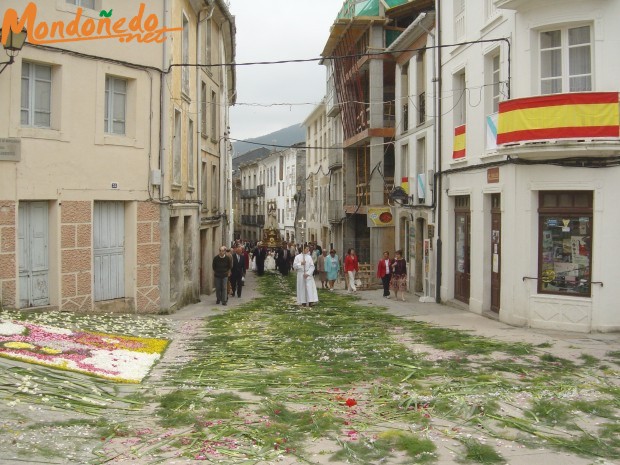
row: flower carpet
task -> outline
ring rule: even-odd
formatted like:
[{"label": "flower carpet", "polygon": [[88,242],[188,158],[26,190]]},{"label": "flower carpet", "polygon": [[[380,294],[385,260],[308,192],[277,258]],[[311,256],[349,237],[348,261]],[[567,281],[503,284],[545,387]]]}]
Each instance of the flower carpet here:
[{"label": "flower carpet", "polygon": [[119,382],[140,383],[160,357],[168,344],[168,340],[162,339],[118,335],[82,330],[74,330],[29,322],[10,320],[0,320],[0,356],[25,362],[87,374]]}]

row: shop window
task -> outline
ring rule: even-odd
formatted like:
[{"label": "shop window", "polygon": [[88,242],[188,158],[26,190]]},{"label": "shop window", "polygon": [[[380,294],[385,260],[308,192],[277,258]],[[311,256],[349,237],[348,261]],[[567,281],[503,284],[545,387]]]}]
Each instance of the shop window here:
[{"label": "shop window", "polygon": [[593,197],[592,192],[586,191],[578,192],[541,192],[539,202],[539,258],[538,293],[566,294],[586,297],[590,296],[592,251]]}]

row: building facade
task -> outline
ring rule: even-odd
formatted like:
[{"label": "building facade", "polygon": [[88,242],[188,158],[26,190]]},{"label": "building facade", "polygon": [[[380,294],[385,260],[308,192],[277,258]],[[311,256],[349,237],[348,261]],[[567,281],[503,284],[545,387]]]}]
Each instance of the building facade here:
[{"label": "building facade", "polygon": [[[436,301],[436,263],[434,234],[436,198],[434,177],[437,170],[436,141],[438,134],[435,122],[437,95],[437,70],[434,47],[436,34],[434,10],[429,10],[420,14],[399,36],[388,48],[387,52],[392,52],[396,60],[395,96],[396,106],[395,111],[397,124],[395,138],[395,189],[392,194],[395,213],[395,250],[401,250],[408,264],[409,289],[424,301]],[[395,192],[402,194],[398,199]]]},{"label": "building facade", "polygon": [[326,106],[324,102],[316,106],[304,122],[306,133],[307,156],[306,161],[306,217],[307,241],[319,245],[323,248],[330,248],[331,238],[328,217],[330,180],[329,175],[329,155],[330,149],[329,144],[331,127],[326,114]]},{"label": "building facade", "polygon": [[[423,12],[433,8],[434,1],[413,2],[368,0],[361,2],[347,0],[344,4],[331,28],[329,37],[322,53],[325,63],[332,62],[328,69],[328,83],[329,115],[338,117],[342,123],[343,156],[342,165],[342,186],[344,206],[344,219],[342,223],[343,250],[354,247],[361,262],[376,263],[384,251],[393,249],[395,242],[394,212],[390,204],[388,195],[394,186],[395,157],[394,142],[397,126],[395,106],[395,75],[396,63],[393,55],[384,53],[399,35]],[[333,101],[338,101],[339,110],[334,110]],[[332,97],[332,87],[338,99]]]},{"label": "building facade", "polygon": [[[57,1],[35,4],[22,1],[5,2],[6,12],[13,8],[30,33],[27,44],[11,66],[0,75],[0,95],[11,107],[0,119],[0,137],[7,148],[0,164],[0,302],[7,307],[50,307],[71,311],[118,311],[155,312],[173,310],[198,299],[201,291],[210,292],[213,284],[201,282],[199,218],[203,185],[210,189],[214,182],[210,171],[205,179],[199,169],[200,92],[197,68],[184,65],[197,63],[208,41],[198,32],[206,17],[224,19],[229,25],[211,36],[212,48],[227,52],[213,55],[213,60],[234,60],[234,22],[223,3],[216,1],[192,2],[176,1],[157,6],[113,1],[105,5],[114,11],[114,17],[130,22],[147,21],[167,30],[159,39],[129,33],[126,40],[109,39],[69,41],[47,46],[36,45],[44,31],[70,35],[69,22],[79,23],[84,31],[94,24],[94,31],[104,31],[111,20],[100,15],[100,2]],[[234,72],[230,72],[219,81],[218,93],[225,95],[215,108],[218,133],[227,127],[227,111],[219,111],[234,101]],[[216,182],[218,210],[224,214],[231,201]],[[203,248],[211,250],[221,242],[217,234],[206,241]],[[224,144],[215,143],[217,159],[226,159]],[[218,165],[215,172],[225,171]]]},{"label": "building facade", "polygon": [[[61,43],[54,47],[32,46],[33,35],[14,62],[0,76],[0,100],[7,103],[7,110],[0,117],[0,137],[7,148],[0,163],[0,301],[3,306],[15,308],[50,307],[66,311],[90,312],[96,310],[152,312],[161,309],[159,204],[151,201],[153,194],[149,186],[151,170],[157,168],[159,145],[159,104],[162,44],[97,40]],[[97,22],[99,10],[86,7],[80,8],[68,2],[43,2],[36,5],[36,21],[27,13],[25,1],[3,2],[7,10],[13,7],[32,35],[36,24],[66,25],[80,14],[83,21]],[[113,1],[110,6],[118,17],[133,18],[137,13],[136,5]],[[162,8],[148,7],[143,14],[162,18]]]},{"label": "building facade", "polygon": [[456,44],[440,52],[442,94],[441,124],[441,215],[438,228],[443,245],[441,299],[458,303],[477,313],[488,313],[509,324],[576,331],[619,331],[620,316],[614,309],[618,294],[614,286],[616,245],[611,234],[620,220],[609,202],[618,195],[617,179],[619,171],[616,161],[620,149],[618,107],[618,65],[615,49],[619,33],[614,21],[620,14],[618,2],[592,1],[535,2],[519,0],[474,1],[441,3],[441,44]]}]

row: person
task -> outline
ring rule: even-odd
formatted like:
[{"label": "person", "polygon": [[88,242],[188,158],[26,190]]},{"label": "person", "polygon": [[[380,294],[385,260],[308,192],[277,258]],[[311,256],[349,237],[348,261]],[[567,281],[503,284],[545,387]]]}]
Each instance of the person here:
[{"label": "person", "polygon": [[402,250],[395,251],[395,258],[391,264],[392,270],[391,286],[395,293],[395,297],[398,301],[398,292],[402,293],[401,294],[401,300],[405,302],[405,294],[407,287],[407,267],[406,262],[404,258],[402,258]]},{"label": "person", "polygon": [[266,258],[265,261],[265,270],[272,271],[276,269],[276,262],[274,257],[274,253],[272,250],[268,250]]},{"label": "person", "polygon": [[290,252],[286,243],[284,243],[282,247],[280,247],[277,253],[276,258],[276,264],[278,269],[283,276],[287,276],[290,270]]},{"label": "person", "polygon": [[227,305],[228,296],[227,289],[230,274],[232,266],[231,258],[226,254],[227,250],[226,246],[221,246],[218,255],[214,257],[212,264],[215,280],[216,294],[217,304]]},{"label": "person", "polygon": [[325,259],[325,267],[328,283],[329,290],[332,291],[334,290],[334,285],[339,273],[340,267],[339,258],[336,254],[335,250],[331,248],[329,255]]},{"label": "person", "polygon": [[263,242],[259,241],[255,250],[254,251],[254,255],[256,267],[256,270],[259,276],[262,276],[264,273],[265,265],[265,261],[267,253],[266,247],[264,247]]},{"label": "person", "polygon": [[243,246],[239,245],[233,250],[232,259],[232,266],[230,276],[232,295],[233,296],[236,294],[239,299],[242,293],[243,282],[245,278],[246,271],[245,262],[245,258],[243,252]]},{"label": "person", "polygon": [[390,292],[391,266],[392,262],[390,259],[388,250],[383,253],[383,258],[379,260],[377,267],[377,276],[381,279],[383,287],[383,297],[389,299],[390,297]]},{"label": "person", "polygon": [[318,255],[317,266],[318,274],[322,289],[328,289],[327,274],[325,266],[325,262],[327,255],[327,250],[323,250],[319,256]]},{"label": "person", "polygon": [[297,290],[296,288],[297,303],[305,307],[306,305],[310,306],[314,303],[318,302],[318,295],[316,285],[313,277],[313,273],[315,268],[313,260],[309,252],[309,248],[306,245],[301,253],[296,256],[293,263],[293,268],[297,273]]},{"label": "person", "polygon": [[353,293],[357,292],[357,287],[355,283],[355,276],[357,271],[359,271],[359,266],[357,257],[353,248],[349,248],[344,261],[344,270],[347,275],[348,279],[348,293]]}]

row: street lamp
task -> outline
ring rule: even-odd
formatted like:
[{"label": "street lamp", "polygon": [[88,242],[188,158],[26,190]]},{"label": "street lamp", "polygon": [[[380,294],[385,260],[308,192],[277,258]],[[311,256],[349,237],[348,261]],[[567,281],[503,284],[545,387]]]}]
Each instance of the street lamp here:
[{"label": "street lamp", "polygon": [[[2,43],[4,49],[9,57],[9,62],[0,63],[0,73],[2,73],[6,67],[14,63],[16,57],[21,50],[26,42],[27,36],[27,31],[24,27],[20,32],[14,32],[10,27],[7,36],[6,42]],[[0,42],[3,36],[1,28],[0,31]]]},{"label": "street lamp", "polygon": [[412,203],[414,199],[414,195],[409,195],[403,188],[399,186],[395,186],[392,191],[388,195],[390,200],[396,201],[402,205],[407,205],[408,203]]}]

